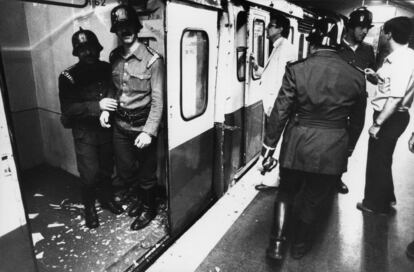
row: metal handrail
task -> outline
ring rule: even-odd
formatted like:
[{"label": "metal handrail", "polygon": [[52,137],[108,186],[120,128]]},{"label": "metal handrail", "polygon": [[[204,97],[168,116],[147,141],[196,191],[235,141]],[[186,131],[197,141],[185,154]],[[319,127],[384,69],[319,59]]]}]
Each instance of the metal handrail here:
[{"label": "metal handrail", "polygon": [[59,2],[55,1],[47,0],[17,0],[20,1],[27,2],[31,2],[35,3],[52,5],[69,7],[76,8],[83,8],[87,6],[89,1],[87,0],[82,0],[85,2],[81,4],[76,4]]}]

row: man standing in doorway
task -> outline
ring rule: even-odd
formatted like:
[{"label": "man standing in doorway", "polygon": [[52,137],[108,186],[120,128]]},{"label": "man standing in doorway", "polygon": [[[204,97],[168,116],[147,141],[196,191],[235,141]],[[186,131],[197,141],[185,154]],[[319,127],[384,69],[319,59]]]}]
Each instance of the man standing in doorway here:
[{"label": "man standing in doorway", "polygon": [[[268,258],[279,260],[283,259],[286,245],[288,225],[295,227],[291,254],[294,259],[302,258],[311,247],[311,231],[320,218],[322,209],[326,206],[336,184],[337,179],[346,166],[348,155],[349,143],[355,143],[363,127],[366,103],[364,74],[346,62],[336,53],[341,42],[343,30],[343,21],[338,17],[321,17],[316,21],[308,38],[312,55],[306,59],[287,65],[282,85],[270,116],[267,126],[262,150],[263,172],[271,166],[272,156],[283,131],[284,131],[280,154],[280,185],[274,208],[274,223],[267,253]],[[351,134],[347,128],[348,124],[356,129],[359,133]],[[293,219],[293,224],[289,223]]]},{"label": "man standing in doorway", "polygon": [[[264,68],[260,67],[256,62],[253,56],[251,58],[254,77],[261,77],[260,90],[263,95],[263,104],[265,115],[265,122],[267,122],[280,89],[285,71],[286,64],[297,59],[297,54],[292,44],[287,40],[290,30],[290,23],[289,19],[279,13],[273,13],[270,14],[270,21],[267,27],[267,37],[273,46],[272,52],[267,61]],[[263,191],[278,187],[278,179],[269,174],[263,177],[262,183],[255,186],[256,190]]]},{"label": "man standing in doorway", "polygon": [[370,137],[368,145],[368,152],[366,172],[366,181],[363,201],[357,204],[357,208],[363,212],[380,214],[385,215],[390,213],[392,205],[396,203],[392,173],[392,167],[393,153],[398,139],[405,130],[409,122],[410,117],[408,111],[412,104],[414,93],[414,50],[408,48],[409,37],[412,31],[412,21],[407,17],[396,17],[384,23],[380,35],[379,43],[384,45],[389,50],[390,54],[385,58],[381,68],[376,73],[372,72],[371,76],[375,77],[377,81],[377,89],[371,102],[374,109],[373,124],[369,129],[369,133]]},{"label": "man standing in doorway", "polygon": [[[347,28],[342,44],[341,49],[338,51],[340,56],[349,63],[363,70],[369,68],[375,71],[376,67],[375,56],[373,47],[367,43],[363,42],[369,30],[372,26],[372,13],[365,7],[360,7],[349,14],[349,19],[346,26]],[[349,190],[345,183],[342,182],[342,174],[338,180],[337,189],[339,193],[346,194],[350,191]],[[351,146],[355,146],[355,143],[351,143]],[[349,150],[350,154],[352,154],[353,150]]]},{"label": "man standing in doorway", "polygon": [[93,31],[80,29],[72,36],[73,55],[79,58],[79,62],[62,72],[59,78],[59,96],[62,114],[61,119],[63,125],[67,128],[72,128],[78,169],[82,182],[82,200],[85,207],[85,223],[88,228],[95,228],[99,226],[98,216],[95,207],[95,201],[98,197],[102,206],[115,214],[122,214],[123,208],[113,200],[112,191],[113,156],[112,135],[112,130],[99,127],[99,116],[102,111],[114,111],[117,106],[116,100],[104,97],[114,89],[111,80],[111,64],[99,60],[100,52],[103,49]]},{"label": "man standing in doorway", "polygon": [[[163,112],[164,66],[162,59],[153,49],[138,41],[138,33],[142,27],[136,12],[131,6],[120,5],[111,10],[111,32],[116,33],[122,45],[111,52],[110,59],[112,66],[112,78],[117,90],[116,96],[120,103],[114,114],[114,143],[117,172],[123,183],[136,189],[138,200],[128,208],[128,215],[136,218],[131,226],[131,230],[138,230],[147,226],[156,215],[157,210],[156,197],[157,143],[156,139]],[[100,118],[102,126],[109,126],[109,112],[104,110]]]}]

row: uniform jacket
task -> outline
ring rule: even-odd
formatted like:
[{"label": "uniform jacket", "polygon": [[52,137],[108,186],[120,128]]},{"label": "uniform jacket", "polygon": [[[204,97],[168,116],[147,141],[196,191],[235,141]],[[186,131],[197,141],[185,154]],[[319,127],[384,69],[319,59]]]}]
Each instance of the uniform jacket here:
[{"label": "uniform jacket", "polygon": [[111,140],[111,133],[109,129],[104,129],[100,126],[99,119],[100,112],[99,101],[104,97],[113,92],[114,87],[111,81],[111,67],[108,62],[99,61],[95,64],[89,65],[78,63],[70,67],[61,73],[59,77],[59,96],[61,107],[61,121],[65,128],[72,128],[72,132],[76,140],[82,138],[84,142],[94,143],[103,141],[106,142]]},{"label": "uniform jacket", "polygon": [[157,136],[158,129],[161,121],[163,109],[164,71],[164,66],[163,61],[159,54],[149,47],[140,43],[139,46],[133,54],[126,59],[123,55],[123,47],[119,47],[112,51],[110,56],[110,60],[112,67],[112,78],[117,90],[115,95],[119,101],[119,109],[126,111],[133,112],[133,114],[145,115],[144,124],[135,125],[115,116],[115,121],[116,125],[127,131],[143,131],[153,136]]},{"label": "uniform jacket", "polygon": [[279,140],[283,130],[285,130],[280,155],[280,163],[282,167],[314,173],[336,175],[342,173],[346,168],[348,150],[353,150],[364,124],[366,102],[365,81],[364,75],[354,67],[348,64],[333,50],[321,49],[306,59],[287,65],[281,89],[274,105],[266,130],[264,142],[264,153],[266,148],[275,148]]},{"label": "uniform jacket", "polygon": [[358,67],[363,70],[367,68],[371,68],[375,71],[377,69],[375,57],[374,50],[372,46],[368,44],[363,42],[359,45],[355,51],[354,51],[343,41],[341,48],[338,52],[341,57],[347,62]]}]

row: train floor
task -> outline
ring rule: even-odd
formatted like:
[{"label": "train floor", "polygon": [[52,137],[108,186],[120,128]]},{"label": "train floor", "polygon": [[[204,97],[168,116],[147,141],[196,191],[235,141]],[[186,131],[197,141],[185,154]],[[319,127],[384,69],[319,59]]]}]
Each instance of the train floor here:
[{"label": "train floor", "polygon": [[[359,272],[405,272],[414,271],[414,260],[410,260],[405,253],[406,247],[414,238],[414,154],[409,152],[407,143],[414,126],[409,126],[399,141],[394,155],[393,172],[397,204],[392,215],[384,216],[365,214],[356,209],[356,203],[362,200],[363,196],[368,135],[365,129],[353,155],[350,159],[348,171],[342,178],[351,191],[345,195],[335,194],[326,219],[316,235],[312,250],[300,260],[295,260],[288,255],[283,262],[277,263],[267,260],[265,256],[265,251],[268,245],[272,221],[273,205],[277,192],[257,192],[254,188],[261,178],[257,170],[253,168],[190,229],[149,268],[150,272],[176,271],[219,272],[259,272],[294,271],[319,272],[324,271]],[[367,125],[372,124],[367,113]]]},{"label": "train floor", "polygon": [[115,215],[105,210],[101,209],[97,203],[100,226],[95,229],[89,229],[84,225],[83,208],[80,202],[80,184],[79,179],[59,169],[48,166],[41,166],[25,172],[22,174],[23,194],[29,219],[37,265],[39,272],[62,271],[84,272],[111,271],[124,271],[166,235],[167,214],[165,208],[165,204],[161,204],[156,219],[151,222],[149,226],[139,231],[131,231],[129,227],[133,220],[124,213],[120,215]]}]

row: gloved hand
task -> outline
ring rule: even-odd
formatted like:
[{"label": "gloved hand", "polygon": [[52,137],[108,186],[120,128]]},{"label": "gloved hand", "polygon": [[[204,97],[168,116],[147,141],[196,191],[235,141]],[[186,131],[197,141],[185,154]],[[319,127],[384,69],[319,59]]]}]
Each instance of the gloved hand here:
[{"label": "gloved hand", "polygon": [[262,159],[262,166],[261,175],[265,175],[266,172],[270,172],[272,170],[277,166],[278,162],[279,161],[271,156],[267,156],[267,157]]}]

